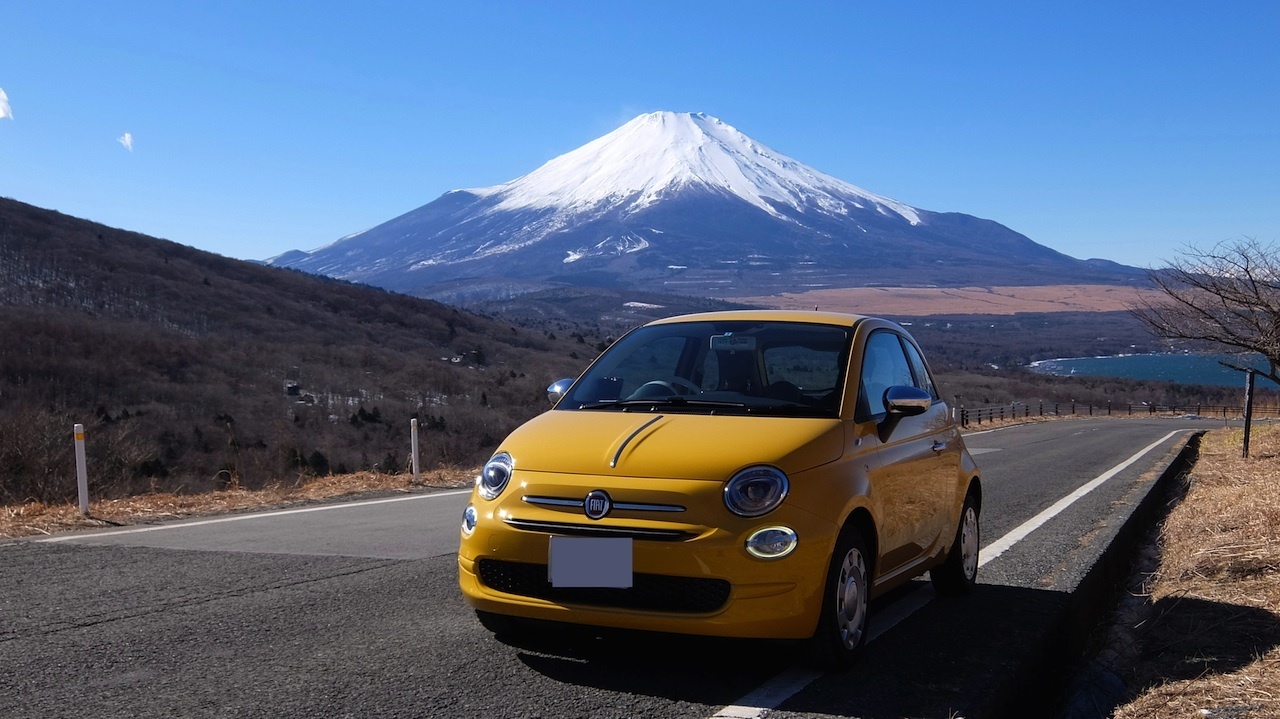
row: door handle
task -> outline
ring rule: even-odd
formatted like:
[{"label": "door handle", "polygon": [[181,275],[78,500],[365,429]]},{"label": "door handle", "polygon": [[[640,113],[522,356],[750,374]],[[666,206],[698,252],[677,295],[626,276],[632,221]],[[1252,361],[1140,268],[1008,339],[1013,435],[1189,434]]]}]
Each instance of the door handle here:
[{"label": "door handle", "polygon": [[946,449],[948,443],[944,442],[938,441],[932,444],[932,450],[936,452],[940,452]]}]

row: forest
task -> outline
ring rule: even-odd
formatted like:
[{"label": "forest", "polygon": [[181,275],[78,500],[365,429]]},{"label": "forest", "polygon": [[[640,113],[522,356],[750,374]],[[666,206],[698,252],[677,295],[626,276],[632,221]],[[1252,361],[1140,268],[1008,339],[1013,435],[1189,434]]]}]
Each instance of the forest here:
[{"label": "forest", "polygon": [[407,464],[410,418],[420,420],[423,464],[467,466],[481,462],[508,431],[546,406],[547,377],[575,376],[611,337],[580,334],[559,339],[429,301],[232,259],[0,198],[0,503],[75,496],[72,425],[84,423],[95,494],[116,495],[156,489],[194,492],[225,486],[251,487],[358,469],[398,472]]}]

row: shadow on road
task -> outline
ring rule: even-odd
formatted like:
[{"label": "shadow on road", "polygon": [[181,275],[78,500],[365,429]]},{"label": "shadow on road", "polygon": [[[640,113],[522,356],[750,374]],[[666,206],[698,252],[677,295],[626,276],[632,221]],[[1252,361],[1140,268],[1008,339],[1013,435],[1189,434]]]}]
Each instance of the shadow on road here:
[{"label": "shadow on road", "polygon": [[[780,710],[874,719],[895,719],[906,716],[1022,717],[1056,715],[1064,701],[1071,666],[1089,637],[1079,624],[1067,620],[1073,597],[1063,592],[981,584],[970,596],[959,599],[936,599],[870,645],[858,665],[847,673],[825,674],[781,706]],[[551,624],[518,639],[504,636],[501,640],[520,649],[519,660],[533,670],[558,682],[709,705],[730,705],[780,671],[802,665],[802,654],[794,643],[720,639],[627,632],[601,632]],[[1164,639],[1148,651],[1162,658],[1160,671],[1144,679],[1143,685],[1235,670],[1280,644],[1280,622],[1263,610],[1186,598],[1157,602],[1154,613]]]},{"label": "shadow on road", "polygon": [[[948,712],[972,706],[980,697],[983,702],[1024,706],[1026,699],[1007,689],[1011,675],[1019,673],[1040,657],[1047,629],[1057,623],[1070,596],[1058,592],[980,585],[971,596],[961,599],[937,599],[869,646],[859,664],[849,672],[824,675],[781,707],[786,710],[861,717],[948,716]],[[533,670],[556,681],[608,690],[713,705],[730,705],[783,670],[804,666],[802,648],[795,642],[757,641],[611,631],[605,632],[564,625],[549,624],[498,639],[520,650],[519,660]],[[877,602],[876,616],[893,602]]]},{"label": "shadow on road", "polygon": [[622,631],[600,631],[568,625],[547,624],[515,635],[499,635],[499,640],[520,650],[517,658],[532,670],[556,681],[614,691],[713,705],[730,703],[787,666],[787,658],[780,661],[769,659],[786,653],[788,647],[773,642]]}]

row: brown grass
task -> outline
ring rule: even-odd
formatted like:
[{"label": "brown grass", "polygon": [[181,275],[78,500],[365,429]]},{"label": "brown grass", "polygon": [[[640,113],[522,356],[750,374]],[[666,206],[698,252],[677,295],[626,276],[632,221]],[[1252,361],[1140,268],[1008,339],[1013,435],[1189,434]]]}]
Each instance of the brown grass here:
[{"label": "brown grass", "polygon": [[421,473],[419,482],[414,483],[411,474],[392,474],[365,472],[316,478],[297,484],[276,484],[261,490],[232,489],[199,494],[151,493],[120,499],[94,501],[90,507],[90,517],[82,516],[75,504],[49,504],[34,502],[18,505],[0,506],[0,537],[16,537],[51,534],[56,532],[221,514],[231,512],[274,508],[341,497],[350,497],[390,491],[408,492],[430,487],[460,487],[469,484],[477,473],[476,469],[447,468]]},{"label": "brown grass", "polygon": [[1242,434],[1240,429],[1221,429],[1206,435],[1185,496],[1165,521],[1160,534],[1158,566],[1139,583],[1123,606],[1106,658],[1133,692],[1131,700],[1113,715],[1120,719],[1180,717],[1280,717],[1280,426],[1255,427],[1249,460],[1240,457]]},{"label": "brown grass", "polygon": [[1055,286],[1023,287],[914,288],[902,287],[827,289],[760,297],[738,298],[742,302],[783,309],[812,309],[815,305],[821,310],[862,314],[912,316],[979,314],[990,315],[1009,315],[1022,312],[1111,312],[1127,310],[1145,299],[1157,300],[1164,295],[1156,290],[1121,286],[1095,285],[1059,285]]}]

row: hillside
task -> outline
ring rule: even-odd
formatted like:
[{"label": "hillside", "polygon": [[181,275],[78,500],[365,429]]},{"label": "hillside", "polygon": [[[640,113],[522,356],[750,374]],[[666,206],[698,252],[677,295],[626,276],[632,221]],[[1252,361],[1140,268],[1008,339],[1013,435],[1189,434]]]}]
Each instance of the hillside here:
[{"label": "hillside", "polygon": [[151,487],[196,491],[226,485],[256,486],[342,470],[403,468],[409,454],[409,418],[421,419],[424,466],[478,463],[514,425],[544,408],[548,379],[577,373],[607,338],[580,334],[557,339],[431,302],[371,288],[232,259],[0,198],[0,415],[0,502],[75,496],[71,425],[86,424],[93,487],[102,496]]}]

